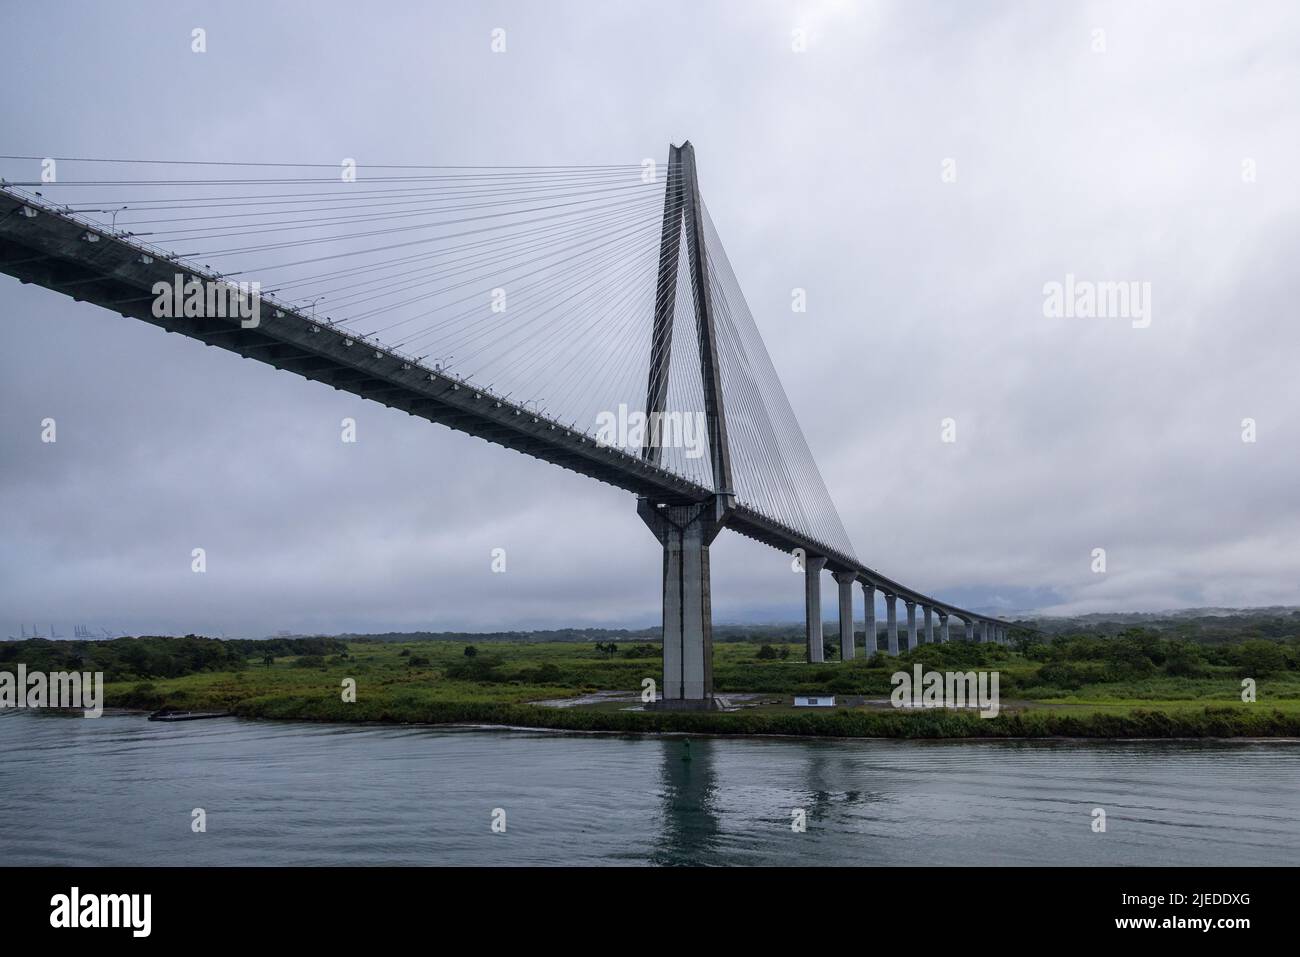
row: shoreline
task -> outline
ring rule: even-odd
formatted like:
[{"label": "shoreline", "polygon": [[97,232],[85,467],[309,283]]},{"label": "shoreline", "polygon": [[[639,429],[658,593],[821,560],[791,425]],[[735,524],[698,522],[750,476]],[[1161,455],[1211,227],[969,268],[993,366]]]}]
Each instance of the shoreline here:
[{"label": "shoreline", "polygon": [[[232,713],[223,717],[252,721],[267,721],[279,724],[301,724],[305,726],[332,725],[342,727],[395,727],[541,733],[563,735],[615,737],[740,739],[751,740],[777,739],[781,740],[890,741],[960,743],[987,742],[1104,743],[1181,743],[1300,744],[1300,735],[1253,736],[1249,735],[1150,736],[1050,735],[1019,735],[1003,734],[939,736],[933,735],[843,735],[811,733],[700,730],[690,729],[626,729],[576,728],[502,722],[472,721],[433,721],[369,719],[347,720],[330,717],[273,717]],[[152,709],[120,706],[104,708],[104,715],[147,717]]]}]

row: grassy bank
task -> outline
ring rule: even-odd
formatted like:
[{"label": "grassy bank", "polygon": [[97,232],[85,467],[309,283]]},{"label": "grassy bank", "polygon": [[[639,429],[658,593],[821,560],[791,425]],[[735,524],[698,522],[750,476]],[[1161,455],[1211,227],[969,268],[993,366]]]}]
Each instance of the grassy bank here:
[{"label": "grassy bank", "polygon": [[[657,646],[631,643],[611,650],[570,642],[498,642],[465,654],[465,644],[427,641],[406,643],[354,642],[332,655],[251,655],[241,669],[204,671],[173,678],[112,681],[106,689],[109,706],[227,710],[243,716],[287,720],[411,723],[478,723],[603,732],[675,732],[905,738],[1074,737],[1130,738],[1187,737],[1300,737],[1300,674],[1283,659],[1274,672],[1257,680],[1257,703],[1240,701],[1242,663],[1230,658],[1200,660],[1191,675],[1176,660],[1172,668],[1055,660],[1030,648],[1022,652],[999,646],[925,646],[900,658],[811,665],[798,661],[800,647],[726,643],[715,647],[715,683],[719,693],[760,693],[762,697],[738,712],[697,714],[628,712],[626,703],[551,708],[530,703],[602,690],[639,691],[644,677],[659,680],[662,665]],[[991,669],[1000,673],[1003,714],[986,720],[970,712],[902,711],[877,705],[817,712],[791,708],[790,695],[799,692],[829,692],[887,698],[893,671],[910,668],[914,660],[936,670]],[[356,681],[356,702],[343,701],[344,680]]]}]

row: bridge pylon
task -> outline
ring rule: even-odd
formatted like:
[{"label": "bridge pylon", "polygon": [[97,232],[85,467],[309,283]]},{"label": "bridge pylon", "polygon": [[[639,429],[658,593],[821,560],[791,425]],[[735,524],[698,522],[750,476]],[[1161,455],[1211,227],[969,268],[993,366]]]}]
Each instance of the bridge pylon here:
[{"label": "bridge pylon", "polygon": [[715,517],[712,501],[690,505],[666,505],[643,497],[638,500],[638,513],[663,546],[663,679],[660,699],[654,707],[669,710],[713,710],[711,596],[709,546],[723,526]]},{"label": "bridge pylon", "polygon": [[670,146],[666,183],[646,405],[647,421],[641,457],[657,466],[661,464],[660,430],[653,426],[666,412],[675,320],[680,255],[685,251],[690,277],[713,492],[705,501],[685,504],[638,498],[638,513],[663,546],[663,623],[664,665],[662,697],[654,707],[675,710],[710,710],[715,707],[712,682],[712,644],[709,549],[735,505],[720,364],[702,206],[693,145]]}]

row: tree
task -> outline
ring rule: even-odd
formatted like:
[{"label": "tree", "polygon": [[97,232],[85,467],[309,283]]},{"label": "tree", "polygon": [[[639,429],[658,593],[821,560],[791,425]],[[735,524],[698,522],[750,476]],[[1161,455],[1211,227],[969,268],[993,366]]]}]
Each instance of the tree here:
[{"label": "tree", "polygon": [[478,650],[474,646],[470,645],[471,646],[466,646],[463,653],[466,658],[473,658],[478,654]]},{"label": "tree", "polygon": [[272,654],[268,652],[263,657],[263,662],[265,666],[269,668],[273,664],[274,658]]},{"label": "tree", "polygon": [[1164,665],[1165,672],[1169,675],[1177,677],[1197,677],[1204,673],[1203,661],[1197,649],[1190,644],[1174,643],[1166,655]]},{"label": "tree", "polygon": [[1242,677],[1263,677],[1285,668],[1286,660],[1283,648],[1278,643],[1265,640],[1253,640],[1242,643],[1236,650],[1236,656]]}]

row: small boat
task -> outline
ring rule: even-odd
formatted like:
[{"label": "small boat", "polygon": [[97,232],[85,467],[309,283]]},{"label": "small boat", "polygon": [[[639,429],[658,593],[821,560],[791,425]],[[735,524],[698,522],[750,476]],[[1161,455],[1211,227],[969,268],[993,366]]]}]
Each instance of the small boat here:
[{"label": "small boat", "polygon": [[149,721],[184,721],[232,716],[230,712],[211,712],[185,711],[169,708],[163,708],[149,715]]}]

